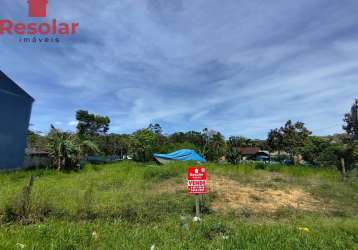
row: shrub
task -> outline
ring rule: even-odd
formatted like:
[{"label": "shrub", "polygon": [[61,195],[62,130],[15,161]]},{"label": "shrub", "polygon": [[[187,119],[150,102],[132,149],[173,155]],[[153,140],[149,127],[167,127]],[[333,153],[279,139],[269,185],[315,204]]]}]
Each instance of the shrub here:
[{"label": "shrub", "polygon": [[255,164],[255,169],[265,169],[266,167],[265,163],[261,162]]}]

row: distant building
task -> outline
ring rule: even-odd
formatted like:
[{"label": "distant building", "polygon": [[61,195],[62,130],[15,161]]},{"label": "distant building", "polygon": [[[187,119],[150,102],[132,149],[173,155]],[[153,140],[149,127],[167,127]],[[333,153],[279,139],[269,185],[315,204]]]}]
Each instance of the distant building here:
[{"label": "distant building", "polygon": [[47,167],[51,165],[51,159],[48,151],[46,151],[36,148],[30,148],[32,149],[27,148],[25,151],[25,157],[23,165],[24,168],[32,168]]},{"label": "distant building", "polygon": [[26,143],[26,137],[28,130],[32,106],[34,99],[1,71],[0,72],[0,170],[23,168]]},{"label": "distant building", "polygon": [[239,150],[241,156],[241,160],[262,160],[266,159],[269,160],[270,153],[267,151],[261,150],[260,148],[256,147],[242,147],[237,149]]}]

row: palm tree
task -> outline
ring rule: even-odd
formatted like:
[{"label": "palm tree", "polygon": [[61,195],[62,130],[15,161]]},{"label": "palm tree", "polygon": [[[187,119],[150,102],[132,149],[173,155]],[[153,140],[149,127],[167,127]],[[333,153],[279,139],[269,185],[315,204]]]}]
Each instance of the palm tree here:
[{"label": "palm tree", "polygon": [[98,147],[95,143],[88,139],[84,139],[76,134],[66,133],[62,132],[58,129],[51,125],[51,130],[48,136],[48,149],[50,154],[54,160],[54,164],[58,171],[67,167],[71,169],[78,166],[82,158],[86,153],[91,152],[97,153],[100,151]]}]

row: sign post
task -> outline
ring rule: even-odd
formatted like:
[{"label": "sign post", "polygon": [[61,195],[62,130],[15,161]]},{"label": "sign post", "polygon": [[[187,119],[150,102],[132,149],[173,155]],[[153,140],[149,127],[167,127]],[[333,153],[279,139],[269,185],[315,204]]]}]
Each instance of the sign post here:
[{"label": "sign post", "polygon": [[199,195],[197,194],[195,195],[196,209],[196,217],[199,218],[200,218],[200,210]]},{"label": "sign post", "polygon": [[199,195],[202,194],[207,194],[208,192],[207,185],[206,180],[207,182],[207,176],[206,169],[202,167],[198,166],[196,167],[188,167],[187,172],[187,185],[188,193],[191,194],[195,195],[196,215],[196,219],[200,221],[200,206]]}]

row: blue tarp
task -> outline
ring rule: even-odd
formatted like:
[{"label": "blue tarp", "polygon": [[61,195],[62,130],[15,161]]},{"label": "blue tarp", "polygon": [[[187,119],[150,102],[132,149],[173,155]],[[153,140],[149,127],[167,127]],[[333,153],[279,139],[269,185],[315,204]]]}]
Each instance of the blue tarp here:
[{"label": "blue tarp", "polygon": [[166,154],[154,154],[154,158],[155,157],[166,159],[169,160],[188,161],[195,161],[203,163],[207,162],[206,159],[205,159],[195,152],[195,151],[187,149],[181,149],[183,150],[179,150],[172,153]]}]

